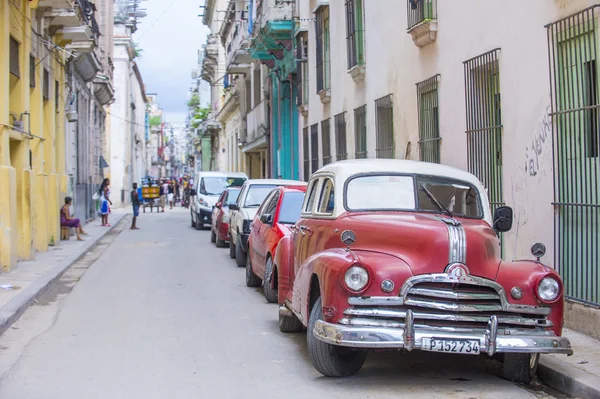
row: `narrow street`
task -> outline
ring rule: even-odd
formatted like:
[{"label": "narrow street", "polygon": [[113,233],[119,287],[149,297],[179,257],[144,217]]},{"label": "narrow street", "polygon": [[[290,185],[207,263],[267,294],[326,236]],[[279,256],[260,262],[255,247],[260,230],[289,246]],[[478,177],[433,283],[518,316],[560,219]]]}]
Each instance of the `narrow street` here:
[{"label": "narrow street", "polygon": [[358,375],[347,379],[327,379],[314,370],[306,355],[305,334],[283,334],[278,331],[276,305],[266,304],[260,290],[246,288],[244,281],[244,270],[235,266],[226,249],[218,249],[209,242],[209,232],[190,229],[188,210],[178,209],[160,214],[142,214],[139,231],[128,230],[128,217],[90,253],[66,273],[60,281],[10,329],[0,339],[3,355],[0,364],[0,397],[8,399],[81,398],[248,398],[269,397],[388,398],[411,397],[434,398],[521,398],[550,397],[542,392],[532,393],[494,375],[492,362],[466,357],[423,354],[374,353],[370,355],[366,366]]}]

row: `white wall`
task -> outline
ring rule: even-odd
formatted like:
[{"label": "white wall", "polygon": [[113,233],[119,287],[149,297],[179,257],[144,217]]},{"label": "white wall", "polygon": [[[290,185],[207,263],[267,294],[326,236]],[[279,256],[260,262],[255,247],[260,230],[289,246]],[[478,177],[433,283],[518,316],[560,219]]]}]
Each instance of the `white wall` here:
[{"label": "white wall", "polygon": [[[332,0],[330,4],[331,54],[331,103],[323,105],[316,93],[315,38],[314,24],[309,24],[309,112],[307,118],[299,117],[300,138],[303,128],[345,111],[348,154],[350,159],[354,157],[354,108],[367,104],[367,141],[368,157],[375,158],[375,100],[393,93],[395,154],[397,158],[404,158],[410,143],[409,159],[419,159],[417,101],[415,84],[441,73],[439,84],[439,110],[442,163],[467,169],[467,152],[465,112],[464,61],[500,47],[499,60],[503,131],[503,200],[515,210],[516,224],[506,236],[505,258],[532,258],[528,250],[534,242],[543,242],[549,250],[543,261],[553,265],[553,220],[552,149],[550,140],[546,140],[538,150],[539,167],[532,171],[527,164],[533,156],[532,143],[545,128],[550,100],[549,94],[548,47],[545,25],[599,2],[591,0],[501,0],[491,1],[469,0],[438,1],[438,32],[436,41],[419,49],[407,32],[406,1],[379,0],[375,3],[365,0],[365,30],[366,74],[363,82],[356,84],[347,72],[346,27],[344,1]],[[300,1],[300,18],[312,18],[316,0]],[[331,150],[335,158],[335,127],[331,119]]]}]

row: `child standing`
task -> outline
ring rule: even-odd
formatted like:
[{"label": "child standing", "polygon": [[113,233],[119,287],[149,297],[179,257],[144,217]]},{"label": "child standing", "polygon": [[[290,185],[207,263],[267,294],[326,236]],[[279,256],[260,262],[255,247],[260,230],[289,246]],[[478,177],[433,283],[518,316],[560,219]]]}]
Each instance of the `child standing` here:
[{"label": "child standing", "polygon": [[131,230],[135,230],[139,229],[136,225],[137,218],[139,215],[140,202],[139,195],[137,188],[137,183],[133,183],[133,189],[131,192],[131,201],[133,209],[133,217],[132,221]]}]

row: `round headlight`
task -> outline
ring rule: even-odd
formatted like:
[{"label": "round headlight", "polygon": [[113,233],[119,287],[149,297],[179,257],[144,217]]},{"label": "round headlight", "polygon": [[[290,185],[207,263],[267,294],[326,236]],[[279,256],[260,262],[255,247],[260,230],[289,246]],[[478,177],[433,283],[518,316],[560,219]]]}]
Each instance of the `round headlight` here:
[{"label": "round headlight", "polygon": [[555,301],[558,297],[560,293],[560,286],[558,282],[554,278],[550,277],[545,277],[539,282],[537,290],[537,295],[542,301],[551,302]]},{"label": "round headlight", "polygon": [[351,290],[356,292],[360,291],[365,288],[369,281],[369,277],[368,273],[366,269],[360,266],[352,266],[346,271],[344,279],[346,286]]}]

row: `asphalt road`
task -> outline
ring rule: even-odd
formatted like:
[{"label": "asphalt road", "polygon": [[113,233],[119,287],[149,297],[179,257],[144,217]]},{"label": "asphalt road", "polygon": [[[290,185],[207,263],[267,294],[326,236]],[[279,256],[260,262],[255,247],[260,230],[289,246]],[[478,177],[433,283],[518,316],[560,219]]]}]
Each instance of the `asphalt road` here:
[{"label": "asphalt road", "polygon": [[305,334],[284,334],[279,332],[276,305],[266,303],[259,289],[245,287],[244,269],[236,267],[225,249],[218,249],[209,242],[209,232],[191,229],[188,210],[179,209],[161,214],[142,214],[139,223],[141,230],[131,231],[121,226],[68,272],[55,287],[0,338],[0,399],[94,399],[277,398],[503,398],[553,398],[539,389],[519,387],[498,377],[496,364],[483,358],[417,353],[372,353],[359,375],[344,379],[327,379],[314,370],[307,356]]}]

